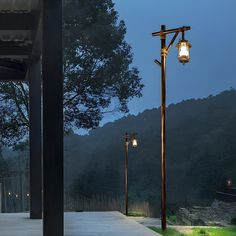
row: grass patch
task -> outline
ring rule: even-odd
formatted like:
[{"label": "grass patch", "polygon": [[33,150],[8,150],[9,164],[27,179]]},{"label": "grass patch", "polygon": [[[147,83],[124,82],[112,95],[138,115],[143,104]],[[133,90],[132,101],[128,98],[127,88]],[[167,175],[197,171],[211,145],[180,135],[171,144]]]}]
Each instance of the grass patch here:
[{"label": "grass patch", "polygon": [[163,231],[162,230],[162,229],[155,227],[150,226],[149,228],[154,231],[164,236],[185,236],[185,235],[172,228],[168,228],[167,230]]},{"label": "grass patch", "polygon": [[128,216],[135,217],[146,217],[146,215],[144,213],[140,212],[132,212],[128,213]]},{"label": "grass patch", "polygon": [[223,228],[193,228],[193,233],[188,236],[235,236],[236,234],[236,227],[227,227]]},{"label": "grass patch", "polygon": [[167,219],[171,222],[171,223],[176,224],[177,220],[177,219],[176,215],[170,215],[170,217],[169,215]]},{"label": "grass patch", "polygon": [[152,230],[162,235],[163,236],[236,236],[236,227],[230,227],[214,228],[208,227],[210,228],[193,228],[193,232],[188,234],[183,234],[172,228],[168,228],[166,231],[162,231],[160,228],[154,227],[148,227]]}]

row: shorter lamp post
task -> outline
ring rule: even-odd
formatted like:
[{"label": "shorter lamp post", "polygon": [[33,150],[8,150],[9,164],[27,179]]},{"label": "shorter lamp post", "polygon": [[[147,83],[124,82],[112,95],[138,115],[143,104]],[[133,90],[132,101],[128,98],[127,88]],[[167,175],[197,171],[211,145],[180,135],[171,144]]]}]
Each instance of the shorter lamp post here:
[{"label": "shorter lamp post", "polygon": [[127,217],[128,213],[128,153],[129,143],[132,143],[132,147],[135,148],[138,146],[138,143],[136,138],[137,134],[138,133],[127,133],[126,131],[124,138],[125,156],[125,214]]}]

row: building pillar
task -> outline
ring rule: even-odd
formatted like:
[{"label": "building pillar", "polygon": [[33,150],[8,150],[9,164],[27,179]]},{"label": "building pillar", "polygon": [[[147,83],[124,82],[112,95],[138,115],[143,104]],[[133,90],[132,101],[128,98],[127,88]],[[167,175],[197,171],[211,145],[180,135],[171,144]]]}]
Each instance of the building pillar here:
[{"label": "building pillar", "polygon": [[40,59],[37,60],[31,60],[29,68],[29,95],[30,103],[29,101],[30,107],[30,197],[30,219],[42,219],[42,141],[41,118],[41,63]]},{"label": "building pillar", "polygon": [[64,193],[63,182],[63,67],[62,32],[62,0],[42,0],[42,36],[43,40],[42,53],[42,66],[43,88],[43,236],[64,236],[64,204],[63,197]]}]

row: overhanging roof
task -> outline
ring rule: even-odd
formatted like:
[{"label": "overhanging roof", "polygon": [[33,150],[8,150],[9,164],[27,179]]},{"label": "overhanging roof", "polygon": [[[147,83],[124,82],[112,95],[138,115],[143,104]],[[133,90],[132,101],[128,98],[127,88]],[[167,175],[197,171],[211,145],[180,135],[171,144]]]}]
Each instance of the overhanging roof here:
[{"label": "overhanging roof", "polygon": [[19,11],[25,11],[31,12],[33,11],[38,10],[39,4],[39,0],[1,0],[0,5],[0,11],[21,12]]},{"label": "overhanging roof", "polygon": [[39,23],[39,0],[1,0],[0,3],[0,81],[16,80],[17,81],[24,79],[26,75],[27,69],[27,64],[31,56],[34,45],[35,38],[37,34]]}]

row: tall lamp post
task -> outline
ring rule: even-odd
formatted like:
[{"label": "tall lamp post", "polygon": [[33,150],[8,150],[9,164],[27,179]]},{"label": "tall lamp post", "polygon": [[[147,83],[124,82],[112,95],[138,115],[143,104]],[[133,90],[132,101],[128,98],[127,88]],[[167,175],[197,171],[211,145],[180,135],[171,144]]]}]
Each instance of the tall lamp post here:
[{"label": "tall lamp post", "polygon": [[[190,55],[189,50],[190,52],[191,45],[185,38],[185,32],[191,29],[189,26],[185,26],[173,29],[166,29],[165,25],[161,25],[161,31],[152,33],[152,36],[159,36],[161,40],[161,52],[160,50],[161,57],[161,61],[155,59],[155,63],[161,67],[161,150],[162,172],[162,191],[161,195],[162,197],[161,203],[162,225],[162,229],[165,230],[167,226],[166,219],[166,59],[169,51],[171,47],[180,33],[183,35],[176,47],[178,48],[178,60],[184,64],[190,61]],[[170,34],[174,34],[174,35],[167,47],[166,45],[166,37]]]},{"label": "tall lamp post", "polygon": [[132,143],[132,147],[135,148],[138,146],[138,143],[136,138],[137,134],[138,133],[127,133],[126,131],[124,138],[125,156],[125,214],[127,217],[128,213],[128,181],[128,151],[129,143]]}]

